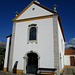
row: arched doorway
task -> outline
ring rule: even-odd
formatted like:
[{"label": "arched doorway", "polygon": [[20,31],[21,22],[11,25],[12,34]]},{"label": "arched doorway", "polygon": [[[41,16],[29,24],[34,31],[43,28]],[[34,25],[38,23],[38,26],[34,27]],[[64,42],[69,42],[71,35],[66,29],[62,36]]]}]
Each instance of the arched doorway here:
[{"label": "arched doorway", "polygon": [[26,73],[35,74],[37,73],[38,63],[38,55],[35,53],[32,52],[27,54],[28,59],[26,69]]}]

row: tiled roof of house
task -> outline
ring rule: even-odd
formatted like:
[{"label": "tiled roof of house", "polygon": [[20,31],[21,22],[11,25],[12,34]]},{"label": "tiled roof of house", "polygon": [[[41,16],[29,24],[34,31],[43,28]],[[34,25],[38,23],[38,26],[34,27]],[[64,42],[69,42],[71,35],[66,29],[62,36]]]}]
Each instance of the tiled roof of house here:
[{"label": "tiled roof of house", "polygon": [[71,49],[65,49],[65,55],[75,55],[75,50]]}]

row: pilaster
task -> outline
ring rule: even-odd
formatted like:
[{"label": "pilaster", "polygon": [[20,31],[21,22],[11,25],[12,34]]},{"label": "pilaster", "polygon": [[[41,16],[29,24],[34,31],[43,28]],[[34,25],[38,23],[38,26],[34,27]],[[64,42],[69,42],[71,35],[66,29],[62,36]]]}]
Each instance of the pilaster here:
[{"label": "pilaster", "polygon": [[56,72],[58,73],[55,75],[60,75],[60,74],[59,65],[60,67],[59,62],[59,47],[58,38],[59,40],[58,35],[58,22],[57,24],[58,19],[58,15],[55,14],[53,17],[53,32],[54,44],[54,67],[58,70]]}]

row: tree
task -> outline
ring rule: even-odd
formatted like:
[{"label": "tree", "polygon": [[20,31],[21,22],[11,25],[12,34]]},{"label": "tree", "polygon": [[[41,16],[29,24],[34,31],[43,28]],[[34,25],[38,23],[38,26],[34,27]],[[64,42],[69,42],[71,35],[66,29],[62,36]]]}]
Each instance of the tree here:
[{"label": "tree", "polygon": [[68,49],[72,49],[75,50],[75,47],[71,47]]},{"label": "tree", "polygon": [[0,40],[0,70],[3,70],[4,60],[5,56],[6,44],[5,42],[1,42]]}]

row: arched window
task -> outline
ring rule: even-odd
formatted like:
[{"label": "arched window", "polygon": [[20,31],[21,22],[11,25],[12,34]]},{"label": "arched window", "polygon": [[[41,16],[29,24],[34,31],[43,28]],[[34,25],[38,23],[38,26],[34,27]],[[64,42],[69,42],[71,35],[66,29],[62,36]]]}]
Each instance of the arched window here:
[{"label": "arched window", "polygon": [[29,36],[29,40],[36,40],[36,27],[31,27],[30,29]]},{"label": "arched window", "polygon": [[36,24],[32,24],[28,26],[28,42],[26,43],[33,42],[37,43],[37,25]]}]

